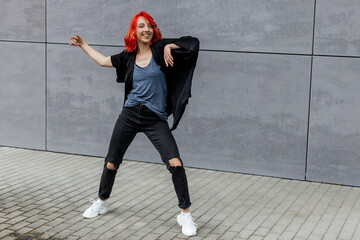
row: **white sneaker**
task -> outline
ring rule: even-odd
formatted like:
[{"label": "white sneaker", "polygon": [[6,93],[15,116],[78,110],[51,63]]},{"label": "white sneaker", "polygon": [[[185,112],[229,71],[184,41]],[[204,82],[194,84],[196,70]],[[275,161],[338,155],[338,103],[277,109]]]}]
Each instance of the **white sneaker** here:
[{"label": "white sneaker", "polygon": [[182,228],[182,233],[186,236],[195,236],[196,234],[196,230],[198,226],[198,225],[194,223],[194,219],[190,215],[186,217],[181,214],[180,213],[177,217],[177,221],[178,223]]},{"label": "white sneaker", "polygon": [[84,212],[82,216],[85,218],[94,218],[98,216],[100,214],[105,214],[108,210],[105,203],[101,203],[99,200],[95,200],[92,198],[90,198],[89,201],[93,203],[91,207],[90,207]]}]

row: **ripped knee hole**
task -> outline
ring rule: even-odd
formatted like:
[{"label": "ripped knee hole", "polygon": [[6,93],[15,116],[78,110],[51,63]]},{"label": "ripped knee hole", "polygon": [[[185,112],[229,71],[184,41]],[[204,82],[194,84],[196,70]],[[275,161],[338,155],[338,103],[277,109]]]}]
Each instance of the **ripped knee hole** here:
[{"label": "ripped knee hole", "polygon": [[112,170],[116,170],[116,168],[115,164],[111,163],[112,162],[107,162],[106,167],[107,169]]},{"label": "ripped knee hole", "polygon": [[173,158],[168,161],[171,167],[181,167],[182,165],[181,161],[177,158]]}]

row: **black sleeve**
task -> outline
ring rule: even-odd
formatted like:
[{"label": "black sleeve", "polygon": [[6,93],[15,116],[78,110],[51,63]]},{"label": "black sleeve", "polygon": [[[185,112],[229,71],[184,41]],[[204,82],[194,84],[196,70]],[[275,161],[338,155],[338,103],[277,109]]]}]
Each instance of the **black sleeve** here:
[{"label": "black sleeve", "polygon": [[117,68],[121,66],[122,61],[124,53],[125,52],[121,52],[121,53],[114,55],[111,56],[111,60],[113,67]]},{"label": "black sleeve", "polygon": [[182,50],[186,50],[196,53],[199,51],[199,43],[200,45],[199,39],[194,37],[188,36],[183,36],[185,37],[175,38],[167,38],[159,40],[159,44],[160,42],[162,46],[165,47],[165,45],[172,43],[182,48],[183,49],[179,49],[180,51]]},{"label": "black sleeve", "polygon": [[197,53],[199,50],[199,46],[200,42],[199,42],[198,38],[193,37],[189,36],[185,36],[187,37],[182,37],[174,40],[173,44],[177,45],[183,49],[190,51],[194,53]]},{"label": "black sleeve", "polygon": [[162,39],[162,46],[165,47],[165,45],[172,43],[180,47],[180,49],[173,49],[172,51],[172,55],[174,59],[174,67],[172,67],[172,70],[176,71],[177,70],[181,70],[186,69],[194,65],[195,61],[196,62],[199,50],[199,46],[200,42],[199,42],[198,38],[193,37],[189,36],[179,38],[175,39]]},{"label": "black sleeve", "polygon": [[116,69],[117,77],[117,82],[125,82],[125,72],[126,66],[125,55],[125,51],[122,52],[118,54],[114,55],[111,56],[111,60],[113,67],[117,68]]},{"label": "black sleeve", "polygon": [[191,86],[193,74],[195,69],[199,50],[199,40],[194,37],[187,36],[175,39],[161,39],[157,45],[157,52],[162,63],[164,65],[163,54],[165,45],[172,43],[180,47],[179,49],[172,49],[171,53],[174,59],[174,66],[170,67],[162,66],[162,71],[164,72],[167,79],[168,92],[167,107],[167,111],[168,115],[173,114],[174,119],[171,131],[175,130],[185,110],[188,100],[191,96]]}]

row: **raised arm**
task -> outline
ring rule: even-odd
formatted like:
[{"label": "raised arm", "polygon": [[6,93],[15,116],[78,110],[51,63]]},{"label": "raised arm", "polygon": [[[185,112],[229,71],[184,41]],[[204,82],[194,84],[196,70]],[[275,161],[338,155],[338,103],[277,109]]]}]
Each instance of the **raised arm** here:
[{"label": "raised arm", "polygon": [[78,35],[76,33],[76,36],[73,36],[69,38],[73,41],[69,44],[72,46],[78,46],[92,59],[99,65],[103,67],[113,67],[110,57],[110,56],[107,57],[102,54],[91,47]]}]

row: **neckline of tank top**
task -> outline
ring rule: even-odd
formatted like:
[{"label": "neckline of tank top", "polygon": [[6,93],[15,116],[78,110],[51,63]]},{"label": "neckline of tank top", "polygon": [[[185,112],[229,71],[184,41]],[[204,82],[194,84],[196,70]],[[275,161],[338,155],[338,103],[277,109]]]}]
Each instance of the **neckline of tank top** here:
[{"label": "neckline of tank top", "polygon": [[136,64],[135,62],[134,65],[140,69],[144,69],[148,68],[153,60],[153,57],[151,57],[151,59],[149,63],[144,67],[141,67]]}]

